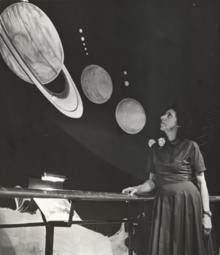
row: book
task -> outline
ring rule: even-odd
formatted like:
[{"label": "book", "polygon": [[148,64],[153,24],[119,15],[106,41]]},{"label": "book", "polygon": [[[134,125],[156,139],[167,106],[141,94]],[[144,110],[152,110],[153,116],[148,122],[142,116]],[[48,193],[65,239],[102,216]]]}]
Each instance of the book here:
[{"label": "book", "polygon": [[59,175],[51,173],[47,173],[45,172],[43,176],[39,179],[29,178],[28,188],[33,189],[53,190],[63,189],[63,184],[66,179],[67,179],[65,176],[61,175]]},{"label": "book", "polygon": [[[45,217],[46,221],[61,221],[68,222],[69,218],[71,204],[70,203],[67,199],[60,199],[40,198],[33,198],[33,199]],[[78,214],[77,214],[75,210],[74,209],[72,221],[82,221]]]},{"label": "book", "polygon": [[56,182],[63,182],[67,179],[66,176],[62,175],[60,175],[52,173],[48,173],[44,172],[44,174],[41,178],[42,180]]},{"label": "book", "polygon": [[49,190],[58,190],[63,189],[63,184],[62,182],[58,182],[50,181],[39,179],[29,178],[28,188],[31,189]]}]

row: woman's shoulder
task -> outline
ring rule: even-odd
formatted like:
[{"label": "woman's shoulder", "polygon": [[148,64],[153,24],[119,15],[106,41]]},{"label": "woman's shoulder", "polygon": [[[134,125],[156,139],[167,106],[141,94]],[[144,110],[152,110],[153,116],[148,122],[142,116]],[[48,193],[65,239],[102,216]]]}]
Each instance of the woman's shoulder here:
[{"label": "woman's shoulder", "polygon": [[193,140],[189,139],[184,139],[185,142],[192,144],[196,144],[198,143]]},{"label": "woman's shoulder", "polygon": [[[180,140],[177,142],[173,144],[179,147],[179,144],[183,149],[183,147],[198,148],[199,148],[198,144],[194,141],[189,139],[182,139],[184,140]],[[163,146],[165,148],[166,146],[163,145],[167,145],[165,144],[169,142],[163,138],[160,138],[164,140],[162,144],[161,144],[158,142],[156,142],[151,146],[150,151],[154,151],[160,149],[162,149]]]},{"label": "woman's shoulder", "polygon": [[199,147],[197,143],[197,142],[194,141],[189,139],[184,139],[183,142],[184,144],[190,146],[188,147],[198,148]]}]

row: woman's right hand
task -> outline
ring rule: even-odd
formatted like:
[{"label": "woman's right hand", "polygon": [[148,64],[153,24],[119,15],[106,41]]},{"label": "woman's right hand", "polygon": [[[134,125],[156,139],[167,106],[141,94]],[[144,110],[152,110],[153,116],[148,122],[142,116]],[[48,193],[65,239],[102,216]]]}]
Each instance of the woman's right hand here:
[{"label": "woman's right hand", "polygon": [[122,190],[122,193],[129,194],[129,196],[132,196],[139,191],[140,187],[140,184],[139,186],[129,187],[125,189]]}]

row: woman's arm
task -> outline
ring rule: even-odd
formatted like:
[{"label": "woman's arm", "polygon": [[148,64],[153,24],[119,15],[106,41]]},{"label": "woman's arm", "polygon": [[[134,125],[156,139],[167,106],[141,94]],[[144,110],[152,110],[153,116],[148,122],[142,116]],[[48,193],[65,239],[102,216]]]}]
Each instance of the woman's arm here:
[{"label": "woman's arm", "polygon": [[153,190],[154,188],[155,190],[156,176],[156,175],[152,173],[150,173],[149,179],[144,183],[140,185],[132,187],[129,187],[123,190],[122,193],[129,193],[130,196],[134,196],[132,195],[137,194],[149,192]]},{"label": "woman's arm", "polygon": [[210,211],[209,200],[209,195],[207,187],[205,178],[204,173],[205,172],[202,172],[196,175],[198,185],[200,190],[203,206],[204,211]]},{"label": "woman's arm", "polygon": [[[203,172],[196,175],[198,186],[199,186],[202,200],[203,208],[204,211],[210,211],[209,200],[209,195],[206,183],[205,177]],[[211,221],[211,217],[206,214],[203,215],[203,220],[204,234],[208,235],[211,231],[212,225]]]}]

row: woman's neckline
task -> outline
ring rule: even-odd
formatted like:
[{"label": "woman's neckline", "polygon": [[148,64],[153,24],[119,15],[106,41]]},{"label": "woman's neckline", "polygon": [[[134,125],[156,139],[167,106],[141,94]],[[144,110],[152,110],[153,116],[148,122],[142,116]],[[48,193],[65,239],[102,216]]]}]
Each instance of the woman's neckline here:
[{"label": "woman's neckline", "polygon": [[172,140],[170,140],[172,141],[168,140],[169,142],[170,143],[174,145],[179,143],[181,140],[176,138]]}]

